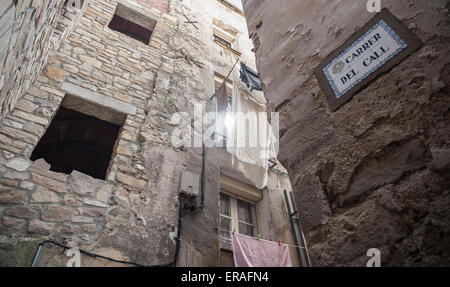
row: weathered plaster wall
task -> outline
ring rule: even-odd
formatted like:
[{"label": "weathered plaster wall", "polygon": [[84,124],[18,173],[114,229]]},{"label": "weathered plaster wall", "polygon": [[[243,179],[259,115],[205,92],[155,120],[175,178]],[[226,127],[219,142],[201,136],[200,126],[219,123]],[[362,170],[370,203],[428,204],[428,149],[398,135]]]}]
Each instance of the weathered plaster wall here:
[{"label": "weathered plaster wall", "polygon": [[[171,94],[181,96],[175,97],[179,102],[187,93],[184,87],[188,87],[193,94],[189,95],[192,103],[204,103],[216,92],[213,77],[215,71],[227,75],[237,59],[235,54],[219,46],[212,41],[213,28],[212,24],[215,19],[239,31],[235,48],[242,53],[240,59],[251,66],[255,66],[254,55],[251,51],[252,43],[247,34],[245,18],[217,1],[185,0],[182,5],[171,5],[171,13],[177,15],[180,23],[185,22],[184,13],[191,21],[196,21],[197,30],[193,25],[185,24],[179,26],[179,33],[184,36],[175,38],[175,47],[179,47],[178,51],[187,52],[190,57],[201,62],[201,68],[193,62],[190,66],[180,64],[180,60],[175,60],[176,71],[180,71],[172,81],[178,84],[171,87]],[[205,182],[205,208],[184,217],[183,241],[180,256],[180,266],[216,266],[221,262],[218,241],[218,210],[220,186],[220,175],[224,174],[242,182],[250,183],[246,178],[232,168],[230,155],[223,149],[216,148],[207,150],[206,159]],[[277,175],[271,175],[269,181],[270,187],[264,193],[265,197],[256,207],[261,213],[259,217],[263,229],[261,233],[263,238],[279,240],[294,245],[291,233],[286,208],[280,201],[283,189],[290,189],[287,184],[279,183]],[[201,170],[201,149],[189,149],[190,159],[187,165],[187,169],[200,174]],[[247,90],[239,80],[239,71],[238,65],[230,76],[236,86],[243,92]],[[291,251],[292,261],[297,264],[295,249]],[[191,113],[190,109],[183,108],[178,104],[179,110]],[[271,204],[272,199],[280,205]],[[275,228],[274,220],[279,226]]]},{"label": "weathered plaster wall", "polygon": [[353,1],[295,1],[243,0],[250,33],[255,44],[258,70],[265,85],[265,94],[273,108],[280,113],[281,124],[280,160],[289,171],[313,265],[324,266],[364,266],[368,259],[365,254],[369,248],[380,248],[383,265],[419,266],[450,265],[449,245],[450,240],[449,187],[450,132],[449,128],[450,48],[449,1],[381,1],[384,5],[424,42],[424,46],[388,73],[363,90],[335,112],[331,113],[312,69],[322,60],[374,16],[366,11],[366,1],[357,4]]},{"label": "weathered plaster wall", "polygon": [[0,118],[4,117],[15,105],[17,101],[28,89],[47,62],[47,59],[53,55],[72,30],[82,12],[83,7],[79,10],[71,9],[64,5],[66,1],[50,0],[21,0],[17,1],[3,0],[0,4]]},{"label": "weathered plaster wall", "polygon": [[[0,259],[1,265],[29,265],[38,242],[47,238],[78,245],[82,248],[107,256],[148,265],[170,263],[173,257],[175,242],[171,237],[178,223],[178,196],[180,179],[183,168],[201,174],[201,149],[174,148],[171,143],[171,134],[176,124],[171,122],[172,114],[184,111],[192,116],[194,103],[205,104],[214,93],[214,70],[226,75],[236,60],[236,55],[212,42],[212,28],[213,18],[225,21],[242,33],[237,40],[243,59],[249,64],[254,63],[244,17],[216,1],[206,4],[201,0],[173,1],[167,15],[144,1],[119,1],[157,21],[149,46],[107,28],[118,1],[90,0],[79,23],[26,93],[0,124]],[[109,108],[122,109],[125,114],[125,120],[118,138],[106,179],[97,180],[75,171],[69,175],[52,172],[44,161],[30,162],[29,157],[60,106],[79,94],[91,101],[98,99]],[[205,209],[185,215],[179,266],[218,266],[219,258],[217,223],[221,173],[225,170],[230,175],[243,180],[242,176],[231,169],[231,157],[222,149],[208,151],[205,187]],[[265,209],[263,238],[280,239],[293,245],[286,212],[279,197],[286,185],[278,184],[278,178],[272,179],[268,194],[261,206]],[[57,252],[58,248],[47,246],[37,266],[64,266],[68,258]],[[71,101],[70,107],[96,116],[107,115],[88,108],[90,104]],[[116,266],[110,262],[83,257],[82,266]],[[198,30],[186,22],[183,13],[198,23]],[[231,76],[240,89],[237,68]],[[268,212],[271,201],[276,201],[275,210]],[[271,229],[271,221],[279,224],[276,230]]]}]

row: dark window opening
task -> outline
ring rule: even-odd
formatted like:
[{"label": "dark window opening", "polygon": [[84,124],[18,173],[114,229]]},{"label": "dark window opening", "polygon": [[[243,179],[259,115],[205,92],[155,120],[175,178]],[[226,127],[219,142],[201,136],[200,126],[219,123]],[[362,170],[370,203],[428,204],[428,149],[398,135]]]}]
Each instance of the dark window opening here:
[{"label": "dark window opening", "polygon": [[67,6],[71,6],[72,8],[81,9],[83,7],[84,3],[85,0],[67,0],[65,5]]},{"label": "dark window opening", "polygon": [[108,27],[113,30],[122,33],[126,35],[147,45],[149,44],[152,35],[152,31],[128,20],[117,15],[114,15]]},{"label": "dark window opening", "polygon": [[117,138],[121,127],[99,119],[62,107],[61,106],[55,117],[44,135],[34,150],[31,157],[33,161],[43,158],[51,165],[51,171],[69,174],[74,170],[91,176],[98,179],[105,179],[115,144]]},{"label": "dark window opening", "polygon": [[228,41],[221,37],[215,34],[213,34],[214,38],[214,40],[215,40],[226,46],[230,47],[231,49],[232,45],[229,41]]}]

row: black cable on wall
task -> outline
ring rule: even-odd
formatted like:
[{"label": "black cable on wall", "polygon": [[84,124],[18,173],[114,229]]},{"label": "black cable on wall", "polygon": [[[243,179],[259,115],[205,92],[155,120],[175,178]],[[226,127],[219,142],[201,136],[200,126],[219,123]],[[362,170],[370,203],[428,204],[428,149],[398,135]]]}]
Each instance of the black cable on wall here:
[{"label": "black cable on wall", "polygon": [[[79,249],[80,253],[96,258],[104,259],[112,262],[130,265],[133,265],[137,267],[151,267],[155,268],[160,267],[176,267],[179,255],[181,244],[182,225],[183,219],[183,205],[182,198],[180,195],[180,203],[179,212],[178,227],[175,251],[173,261],[169,263],[165,264],[155,265],[148,265],[140,264],[135,262],[119,260],[108,257],[90,252],[85,250]],[[64,245],[53,240],[44,240],[39,244],[32,262],[31,267],[35,267],[38,258],[41,250],[44,245],[48,243],[66,249],[71,249],[74,247]]]}]

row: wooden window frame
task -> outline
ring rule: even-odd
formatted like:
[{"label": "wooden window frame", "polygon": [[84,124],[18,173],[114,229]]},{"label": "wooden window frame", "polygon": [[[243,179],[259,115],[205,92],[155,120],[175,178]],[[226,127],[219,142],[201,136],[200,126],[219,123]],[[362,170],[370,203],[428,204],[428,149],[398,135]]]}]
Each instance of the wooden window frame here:
[{"label": "wooden window frame", "polygon": [[[239,227],[239,222],[253,227],[253,237],[257,237],[260,233],[259,218],[257,210],[256,203],[241,197],[239,197],[223,189],[222,188],[220,193],[228,196],[230,200],[230,216],[226,215],[219,212],[219,228],[221,229],[220,221],[220,217],[225,217],[231,221],[230,226],[230,233],[235,229],[235,233],[241,234]],[[238,200],[249,204],[251,210],[252,224],[239,220],[238,207]],[[219,248],[225,250],[232,251],[232,246],[231,239],[226,238],[221,236],[221,230],[219,230]],[[220,195],[219,197],[219,207],[220,205]]]},{"label": "wooden window frame", "polygon": [[[234,43],[236,43],[236,35],[233,35],[225,31],[217,25],[213,24],[213,41],[220,46],[230,51],[239,57],[243,54],[237,50],[233,48]],[[229,43],[230,45],[226,44],[224,43]],[[218,40],[221,39],[223,40]]]},{"label": "wooden window frame", "polygon": [[219,35],[215,33],[213,34],[214,40],[215,41],[221,42],[219,43],[224,45],[228,46],[226,47],[232,48],[232,43],[225,39]]}]

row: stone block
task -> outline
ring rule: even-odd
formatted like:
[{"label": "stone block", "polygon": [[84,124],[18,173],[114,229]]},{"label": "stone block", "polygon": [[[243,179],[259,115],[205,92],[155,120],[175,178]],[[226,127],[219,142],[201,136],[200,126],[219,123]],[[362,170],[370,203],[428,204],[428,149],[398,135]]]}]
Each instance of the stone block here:
[{"label": "stone block", "polygon": [[69,72],[74,74],[79,72],[79,70],[76,66],[68,64],[64,64],[63,67],[63,68]]},{"label": "stone block", "polygon": [[54,224],[37,220],[33,220],[29,223],[28,232],[31,233],[43,235],[50,235],[51,232],[53,228]]},{"label": "stone block", "polygon": [[56,96],[60,97],[64,97],[65,93],[62,91],[58,89],[51,87],[42,85],[40,88],[42,90]]},{"label": "stone block", "polygon": [[38,214],[36,210],[28,206],[15,206],[8,210],[6,214],[10,216],[21,218],[25,218],[30,219],[35,218],[37,215]]},{"label": "stone block", "polygon": [[59,234],[76,234],[80,232],[80,228],[81,227],[68,224],[62,224],[64,225],[59,225],[56,229],[56,233]]},{"label": "stone block", "polygon": [[87,232],[90,233],[92,233],[96,231],[97,229],[96,225],[94,224],[87,224],[83,225],[82,229]]},{"label": "stone block", "polygon": [[83,214],[87,216],[95,217],[99,217],[103,216],[106,212],[106,208],[94,207],[85,207],[83,210]]},{"label": "stone block", "polygon": [[86,198],[83,201],[85,205],[88,205],[93,206],[106,208],[110,206],[109,205],[101,202],[99,201],[94,200]]},{"label": "stone block", "polygon": [[76,97],[99,105],[119,112],[125,114],[135,115],[137,111],[136,107],[113,98],[105,96],[101,94],[85,89],[73,84],[66,82],[64,82],[61,87],[65,91],[70,94]]},{"label": "stone block", "polygon": [[83,55],[80,55],[79,57],[81,61],[90,65],[94,67],[99,68],[102,66],[102,62],[98,60],[95,58]]},{"label": "stone block", "polygon": [[30,170],[32,171],[41,172],[45,172],[49,170],[51,166],[45,161],[46,160],[42,158],[37,160],[30,166]]},{"label": "stone block", "polygon": [[72,218],[72,222],[77,223],[90,223],[94,222],[94,219],[90,217],[82,216],[73,216]]},{"label": "stone block", "polygon": [[39,107],[39,106],[35,104],[30,101],[25,99],[21,99],[16,103],[15,108],[19,109],[23,111],[31,113]]},{"label": "stone block", "polygon": [[43,118],[32,114],[17,110],[16,109],[13,113],[13,115],[17,117],[22,119],[31,121],[36,123],[41,124],[46,126],[48,123],[48,119]]},{"label": "stone block", "polygon": [[44,126],[40,125],[33,122],[26,122],[24,125],[24,126],[23,130],[27,132],[31,133],[35,135],[40,136],[44,133]]},{"label": "stone block", "polygon": [[20,172],[26,171],[31,164],[32,163],[28,160],[21,158],[14,158],[6,163],[5,165],[8,167]]},{"label": "stone block", "polygon": [[24,180],[29,178],[29,173],[27,172],[20,172],[8,170],[8,171],[5,172],[3,176],[4,178],[13,179]]},{"label": "stone block", "polygon": [[117,180],[118,181],[129,186],[137,188],[139,190],[143,190],[145,187],[147,183],[146,181],[142,180],[136,178],[119,172],[116,176]]},{"label": "stone block", "polygon": [[25,220],[7,216],[4,216],[2,221],[3,225],[9,228],[17,230],[23,227],[25,223]]},{"label": "stone block", "polygon": [[72,219],[73,211],[71,208],[60,206],[47,206],[42,208],[41,212],[41,216],[42,220],[55,222],[59,222],[68,221]]},{"label": "stone block", "polygon": [[11,187],[17,187],[19,183],[18,182],[17,180],[7,179],[8,178],[3,178],[2,180],[1,178],[1,183],[6,186]]},{"label": "stone block", "polygon": [[47,93],[45,91],[41,90],[38,87],[32,86],[31,85],[27,92],[31,95],[38,98],[45,99],[47,98]]},{"label": "stone block", "polygon": [[98,201],[106,203],[111,195],[113,186],[112,184],[105,184],[98,190],[96,194],[96,198]]},{"label": "stone block", "polygon": [[45,177],[53,179],[61,182],[65,182],[67,178],[66,174],[49,171],[50,167],[50,166],[45,160],[41,158],[33,163],[30,167],[29,170],[34,173],[37,174],[41,175]]},{"label": "stone block", "polygon": [[89,176],[75,170],[68,176],[67,183],[67,191],[70,192],[81,195],[92,195],[95,189],[96,184],[95,179]]},{"label": "stone block", "polygon": [[81,200],[79,199],[75,196],[71,194],[68,194],[64,196],[64,204],[68,206],[77,207],[81,207],[83,205]]},{"label": "stone block", "polygon": [[58,82],[62,82],[66,79],[69,74],[68,72],[62,69],[55,67],[49,66],[46,71],[45,74],[47,77]]},{"label": "stone block", "polygon": [[65,187],[65,183],[37,174],[33,172],[32,173],[32,178],[34,182],[56,192],[60,193],[64,193],[66,192]]},{"label": "stone block", "polygon": [[5,204],[19,203],[23,203],[26,201],[26,197],[24,192],[21,191],[11,190],[1,188],[0,191],[0,203]]},{"label": "stone block", "polygon": [[26,122],[24,125],[24,126],[23,130],[30,133],[35,135],[40,136],[44,133],[44,126],[37,124],[33,122]]},{"label": "stone block", "polygon": [[136,134],[126,130],[125,129],[122,133],[121,138],[122,138],[129,141],[134,142],[137,140],[137,136]]},{"label": "stone block", "polygon": [[0,142],[5,144],[10,145],[12,143],[12,139],[5,135],[1,134],[0,135]]},{"label": "stone block", "polygon": [[31,202],[40,203],[55,203],[60,202],[60,199],[56,193],[47,189],[48,188],[40,187],[40,186],[32,193],[32,197]]},{"label": "stone block", "polygon": [[20,188],[28,190],[32,190],[36,185],[32,182],[28,181],[22,181],[20,185]]},{"label": "stone block", "polygon": [[129,193],[122,187],[121,188],[120,186],[116,188],[114,195],[114,199],[118,204],[126,207],[130,207]]},{"label": "stone block", "polygon": [[132,156],[132,153],[128,147],[123,145],[119,145],[118,147],[117,145],[116,152],[119,154],[127,156]]}]

